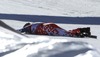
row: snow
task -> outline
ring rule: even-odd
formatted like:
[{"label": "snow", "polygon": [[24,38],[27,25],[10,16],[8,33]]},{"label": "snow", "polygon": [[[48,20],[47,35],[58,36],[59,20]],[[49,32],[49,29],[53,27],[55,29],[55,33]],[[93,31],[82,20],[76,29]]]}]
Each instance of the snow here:
[{"label": "snow", "polygon": [[[100,44],[99,46],[100,40],[100,31],[97,31],[100,29],[100,25],[80,24],[62,24],[56,23],[56,24],[65,29],[68,30],[74,29],[80,27],[91,27],[91,31],[93,35],[97,35],[97,39],[85,38],[74,38],[70,37],[54,36],[35,35],[26,35],[24,36],[13,32],[3,28],[0,25],[0,57],[61,57],[59,56],[64,57],[64,56],[67,57],[100,57]],[[99,17],[100,15],[100,1],[98,0],[65,0],[1,0],[0,5],[0,13],[9,14],[16,14],[33,15],[39,15],[56,16],[63,16],[78,17],[76,16],[85,17]],[[14,29],[18,29],[22,28],[22,27],[26,22],[30,22],[28,21],[22,21],[14,20],[0,19],[2,20],[10,26],[14,28]]]},{"label": "snow", "polygon": [[[57,45],[61,45],[59,44],[56,43],[59,42],[66,42],[66,45],[64,45],[63,49],[68,43],[67,49],[66,51],[70,53],[69,51],[75,50],[80,53],[77,54],[79,55],[71,55],[67,54],[65,55],[71,57],[71,56],[75,57],[73,56],[78,57],[88,57],[86,56],[93,57],[99,57],[98,53],[100,52],[100,45],[95,45],[99,43],[100,43],[100,37],[99,39],[100,35],[97,33],[100,33],[100,32],[95,29],[100,29],[100,25],[90,25],[74,24],[62,24],[56,23],[56,24],[65,29],[68,30],[74,29],[80,27],[91,27],[91,31],[93,35],[97,35],[97,39],[85,38],[81,39],[83,38],[74,38],[68,37],[52,36],[48,36],[40,35],[42,36],[36,35],[25,35],[29,37],[27,40],[27,38],[23,38],[19,41],[16,42],[18,43],[14,42],[13,41],[14,45],[15,46],[11,46],[7,48],[9,49],[12,48],[12,50],[19,49],[15,51],[6,55],[3,56],[5,57],[9,57],[13,56],[12,57],[16,55],[19,56],[20,57],[20,56],[25,57],[29,57],[27,56],[32,57],[30,56],[38,57],[38,56],[40,57],[45,56],[43,57],[52,56],[52,55],[51,53],[53,52],[54,53],[59,55],[60,57],[59,53],[56,52],[58,51],[52,51],[52,52],[46,54],[45,53],[46,51],[47,50],[55,50],[54,46],[57,44]],[[4,20],[2,19],[4,22],[15,29],[19,29],[23,27],[22,26],[27,22],[23,21],[25,22],[21,21],[9,20]],[[81,50],[83,50],[84,48],[88,49],[89,48],[90,50],[83,54],[82,55]],[[6,40],[5,38],[5,42],[9,42],[11,40]],[[46,49],[43,48],[46,47],[47,47],[48,45],[48,49],[45,50]],[[38,44],[31,44],[35,42],[36,43],[40,43]],[[8,44],[6,45],[12,45],[12,43]],[[19,23],[15,25],[16,24],[11,24],[14,23]],[[1,49],[4,50],[6,50],[6,48]],[[42,52],[42,54],[38,53],[41,52]],[[71,43],[73,44],[69,44],[69,42]],[[61,50],[64,52],[62,48]],[[81,51],[78,51],[76,50],[80,50]],[[6,46],[5,44],[4,48]],[[45,51],[44,52],[43,51],[44,49]],[[77,43],[79,44],[74,44]],[[18,48],[13,48],[16,47]],[[16,54],[21,54],[19,55]],[[16,41],[15,39],[14,41]],[[73,54],[75,54],[74,52]],[[57,56],[56,54],[55,56]],[[94,50],[91,50],[92,49]],[[33,50],[35,51],[32,51]]]},{"label": "snow", "polygon": [[58,16],[100,16],[100,10],[99,12],[100,8],[100,1],[98,0],[77,0],[79,1],[73,0],[68,1],[70,0],[52,0],[54,1],[50,0],[3,0],[3,1],[1,0],[0,5],[0,9],[1,7],[0,12],[1,13],[6,13],[10,14],[8,13],[13,14],[23,14],[38,15],[43,15]]}]

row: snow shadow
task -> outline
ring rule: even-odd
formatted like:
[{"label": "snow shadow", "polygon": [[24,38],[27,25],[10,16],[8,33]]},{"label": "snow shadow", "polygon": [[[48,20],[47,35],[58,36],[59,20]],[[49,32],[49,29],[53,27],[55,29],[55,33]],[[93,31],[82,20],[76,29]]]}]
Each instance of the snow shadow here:
[{"label": "snow shadow", "polygon": [[[84,54],[84,56],[86,52],[87,53],[89,51],[93,51],[93,49],[89,48],[87,43],[81,42],[77,42],[79,41],[75,42],[69,42],[61,43],[57,43],[53,45],[53,49],[46,49],[49,47],[44,47],[42,51],[41,49],[36,55],[31,55],[29,56],[38,57],[43,57],[41,56],[48,57],[73,57],[80,54]],[[94,49],[94,51],[95,51],[95,50]]]},{"label": "snow shadow", "polygon": [[77,55],[86,53],[88,51],[92,49],[84,49],[82,50],[75,50],[63,52],[62,53],[50,56],[51,57],[73,57]]},{"label": "snow shadow", "polygon": [[55,16],[50,16],[36,15],[29,15],[15,14],[0,14],[0,19],[4,19],[13,20],[28,21],[35,22],[49,22],[60,23],[73,24],[94,24],[99,25],[100,23],[100,17],[69,17]]},{"label": "snow shadow", "polygon": [[17,49],[13,50],[12,50],[5,52],[0,53],[0,57],[4,56],[5,55],[13,52],[17,50]]}]

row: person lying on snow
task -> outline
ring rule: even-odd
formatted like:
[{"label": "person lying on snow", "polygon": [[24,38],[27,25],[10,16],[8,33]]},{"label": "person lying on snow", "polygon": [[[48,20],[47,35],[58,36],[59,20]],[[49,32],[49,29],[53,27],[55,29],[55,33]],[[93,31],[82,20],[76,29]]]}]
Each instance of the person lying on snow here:
[{"label": "person lying on snow", "polygon": [[65,36],[78,37],[86,37],[91,35],[90,28],[91,27],[79,28],[67,31],[64,29],[53,23],[35,23],[37,24],[26,23],[23,27],[23,28],[19,30],[21,33],[32,34],[40,35],[44,35],[57,36]]}]

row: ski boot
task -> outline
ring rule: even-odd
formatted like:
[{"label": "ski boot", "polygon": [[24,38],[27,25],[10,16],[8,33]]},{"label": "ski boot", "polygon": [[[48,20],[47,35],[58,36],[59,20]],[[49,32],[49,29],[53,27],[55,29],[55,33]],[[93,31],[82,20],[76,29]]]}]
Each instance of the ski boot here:
[{"label": "ski boot", "polygon": [[88,27],[84,28],[79,28],[68,31],[70,32],[69,36],[74,37],[87,37],[91,35],[90,28],[91,27]]},{"label": "ski boot", "polygon": [[82,37],[90,37],[91,36],[90,27],[85,27],[87,28],[80,28],[80,34],[77,36]]}]

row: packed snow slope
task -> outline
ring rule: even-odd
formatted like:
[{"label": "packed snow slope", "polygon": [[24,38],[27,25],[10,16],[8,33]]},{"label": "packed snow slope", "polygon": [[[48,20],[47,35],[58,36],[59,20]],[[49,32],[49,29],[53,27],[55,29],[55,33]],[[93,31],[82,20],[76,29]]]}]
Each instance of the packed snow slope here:
[{"label": "packed snow slope", "polygon": [[[39,38],[44,39],[44,38],[47,39],[49,38],[50,39],[44,43],[45,41],[43,43],[35,44],[35,46],[33,42],[35,41],[34,38],[37,39],[39,35],[26,35],[32,38],[20,37],[13,37],[9,38],[1,37],[0,39],[0,43],[2,44],[0,48],[0,56],[7,57],[15,57],[17,54],[17,57],[21,57],[19,56],[26,57],[44,57],[48,56],[53,53],[45,53],[49,50],[50,52],[51,50],[55,53],[58,52],[54,50],[56,50],[64,52],[63,48],[65,48],[66,51],[67,49],[67,56],[70,57],[100,57],[98,53],[100,52],[100,44],[99,46],[100,40],[100,31],[97,31],[100,29],[100,25],[92,25],[84,24],[86,25],[80,24],[63,24],[55,23],[57,24],[61,27],[67,30],[76,29],[74,28],[81,27],[87,27],[87,26],[91,27],[91,31],[93,35],[97,35],[97,39],[83,38],[85,39],[79,38],[66,37],[50,36],[44,36],[41,38],[40,36]],[[96,16],[94,17],[100,16],[100,4],[99,0],[0,0],[0,13],[7,14],[16,14],[33,15],[39,15],[56,16],[68,16],[73,17],[71,16],[78,17],[76,16],[85,17],[92,17]],[[26,22],[30,22],[28,21],[22,21],[15,20],[12,18],[11,20],[7,20],[5,17],[5,21],[3,18],[2,20],[9,25],[15,29],[20,29]],[[55,45],[51,45],[56,43],[55,40],[49,40],[51,39],[57,39],[62,40],[60,39],[65,39],[71,42],[67,43],[66,43],[60,47],[58,45],[60,44]],[[5,33],[1,33],[7,31],[1,27],[0,26],[0,31],[1,35]],[[51,49],[55,46],[58,46],[53,49],[53,50]],[[67,45],[68,48],[64,47]],[[77,53],[76,55],[76,51],[77,49]],[[93,51],[97,51],[97,53],[95,52]],[[89,22],[89,19],[88,21],[85,22]],[[93,54],[94,56],[90,55]],[[27,17],[25,20],[27,19],[28,20]],[[89,43],[89,45],[86,44]],[[91,44],[92,46],[92,47],[90,46]],[[5,34],[8,35],[10,34]],[[61,50],[58,49],[60,48]],[[33,54],[36,53],[35,55]],[[73,20],[72,22],[74,22]],[[41,48],[40,46],[41,44]],[[93,46],[93,50],[92,48]],[[39,54],[38,52],[39,50]],[[74,50],[74,54],[73,52]],[[70,52],[70,56],[69,54]],[[13,36],[13,33],[12,34]],[[87,50],[84,50],[85,49]],[[34,50],[36,51],[33,51]],[[87,52],[84,52],[85,51]],[[82,52],[84,53],[81,53]],[[59,53],[58,54],[59,56]],[[72,55],[73,54],[75,55]]]},{"label": "packed snow slope", "polygon": [[[86,38],[82,39],[84,38],[79,38],[65,37],[64,37],[50,36],[52,37],[47,36],[50,38],[59,38],[61,39],[65,38],[69,40],[78,41],[88,42],[88,43],[93,45],[99,52],[100,50],[100,45],[97,44],[100,43],[100,34],[99,36],[100,32],[100,31],[97,31],[100,29],[100,25],[90,25],[86,24],[88,25],[76,24],[66,24],[56,23],[57,25],[66,30],[70,30],[78,28],[86,27],[90,27],[91,29],[91,33],[92,35],[96,35],[97,37],[97,39]],[[10,26],[15,29],[19,29],[22,28],[25,23],[27,23],[27,21],[25,22],[24,20],[22,23],[22,21],[8,20],[3,20],[4,22]],[[29,35],[29,36],[34,38],[40,35]]]},{"label": "packed snow slope", "polygon": [[[0,50],[0,56],[3,57],[21,57],[19,56],[24,57],[67,57],[65,56],[70,57],[100,57],[100,45],[97,44],[100,43],[100,31],[97,31],[100,29],[100,25],[87,25],[71,24],[62,24],[56,23],[56,24],[65,29],[68,30],[74,29],[78,27],[91,27],[91,31],[93,35],[97,35],[97,38],[99,39],[83,38],[78,38],[66,37],[58,36],[60,37],[56,36],[48,36],[40,35],[42,36],[38,35],[25,35],[29,37],[27,37],[23,36],[8,30],[3,28],[0,25],[0,41],[1,45]],[[0,19],[3,21],[7,24],[15,29],[19,29],[23,27],[22,26],[26,23],[25,21],[21,22],[23,21],[9,20],[8,20]]]},{"label": "packed snow slope", "polygon": [[60,16],[100,16],[100,10],[99,12],[100,8],[100,1],[98,0],[1,0],[0,2],[0,6],[1,10],[0,8],[0,13],[4,13],[19,14],[29,14],[34,15],[32,14],[37,15],[51,15],[55,16],[53,15]]}]

